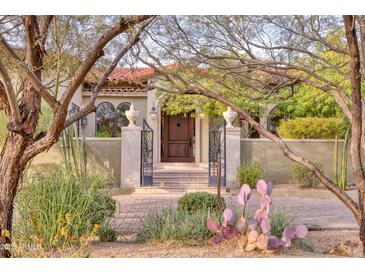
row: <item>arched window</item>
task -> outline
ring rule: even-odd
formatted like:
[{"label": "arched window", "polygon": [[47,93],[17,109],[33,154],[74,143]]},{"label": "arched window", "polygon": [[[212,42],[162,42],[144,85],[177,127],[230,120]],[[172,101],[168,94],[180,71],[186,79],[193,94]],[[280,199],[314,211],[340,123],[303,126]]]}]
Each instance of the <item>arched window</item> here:
[{"label": "arched window", "polygon": [[123,102],[117,106],[116,113],[116,124],[118,136],[120,136],[121,132],[121,127],[123,127],[128,126],[129,122],[127,118],[126,119],[125,111],[129,110],[131,104],[128,102]]},{"label": "arched window", "polygon": [[287,119],[287,117],[281,113],[278,107],[279,106],[275,106],[270,112],[267,119],[267,129],[271,132],[277,135],[277,130],[279,126],[281,121]]},{"label": "arched window", "polygon": [[98,137],[116,137],[117,134],[116,129],[116,119],[115,121],[116,115],[115,109],[114,107],[111,103],[107,102],[102,102],[104,103],[100,103],[97,107],[96,114],[96,131],[95,136]]}]

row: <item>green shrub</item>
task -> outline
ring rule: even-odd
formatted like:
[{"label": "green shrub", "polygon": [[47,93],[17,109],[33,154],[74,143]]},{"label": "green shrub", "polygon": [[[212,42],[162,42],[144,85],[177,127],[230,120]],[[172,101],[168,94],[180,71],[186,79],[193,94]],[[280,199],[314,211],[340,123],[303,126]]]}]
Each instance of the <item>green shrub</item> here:
[{"label": "green shrub", "polygon": [[[309,187],[316,187],[320,184],[320,180],[310,171],[305,167],[299,164],[295,164],[291,167],[291,171],[292,183],[301,184],[302,186]],[[322,172],[323,170],[323,166],[322,164],[318,162],[314,162],[315,166],[321,170]]]},{"label": "green shrub", "polygon": [[243,162],[237,170],[236,180],[240,185],[241,186],[244,184],[248,184],[251,188],[255,188],[256,186],[256,182],[263,176],[264,170],[262,166],[259,162]]},{"label": "green shrub", "polygon": [[[183,210],[189,212],[203,211],[207,212],[209,208],[215,211],[217,210],[217,196],[214,194],[206,192],[197,192],[193,193],[187,193],[178,200],[178,205],[177,209],[179,210]],[[221,197],[221,206],[222,210],[224,210],[226,206],[225,201],[223,197]]]},{"label": "green shrub", "polygon": [[67,170],[62,166],[54,167],[50,168],[46,166],[45,168],[35,171],[31,177],[31,181],[26,184],[17,196],[16,203],[16,208],[19,215],[19,220],[14,229],[18,239],[28,243],[39,243],[45,248],[57,248],[66,247],[72,245],[78,245],[83,239],[96,234],[98,226],[113,216],[116,208],[115,201],[106,193],[101,190],[105,187],[107,182],[104,174],[91,174],[87,173],[82,175],[71,170]]},{"label": "green shrub", "polygon": [[327,118],[310,117],[306,118],[297,118],[285,121],[284,119],[280,124],[277,131],[281,138],[294,139],[333,139],[336,135],[340,138],[344,138],[347,126],[343,119],[337,118]]},{"label": "green shrub", "polygon": [[[143,222],[142,227],[137,234],[136,239],[137,241],[156,240],[164,242],[165,241],[175,240],[182,241],[200,241],[210,239],[213,235],[207,228],[207,212],[203,211],[187,212],[187,211],[171,209],[166,209],[161,212],[156,212],[149,215],[147,217]],[[211,215],[216,217],[214,213]]]},{"label": "green shrub", "polygon": [[118,232],[112,228],[108,225],[102,225],[99,231],[98,230],[99,240],[102,242],[113,242],[117,240],[118,236]]}]

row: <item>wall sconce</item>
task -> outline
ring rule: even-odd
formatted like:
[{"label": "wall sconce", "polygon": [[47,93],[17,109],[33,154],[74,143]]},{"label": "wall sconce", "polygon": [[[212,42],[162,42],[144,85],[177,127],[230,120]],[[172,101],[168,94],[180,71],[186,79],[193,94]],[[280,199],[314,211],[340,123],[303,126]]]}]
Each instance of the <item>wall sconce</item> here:
[{"label": "wall sconce", "polygon": [[86,127],[88,122],[87,117],[82,117],[81,120],[81,125],[82,127]]},{"label": "wall sconce", "polygon": [[203,120],[206,118],[206,114],[201,111],[200,107],[197,107],[196,110],[197,115],[198,114],[200,119]]},{"label": "wall sconce", "polygon": [[154,100],[153,103],[153,105],[151,109],[150,114],[151,119],[155,120],[157,117],[157,112],[156,108],[154,104]]}]

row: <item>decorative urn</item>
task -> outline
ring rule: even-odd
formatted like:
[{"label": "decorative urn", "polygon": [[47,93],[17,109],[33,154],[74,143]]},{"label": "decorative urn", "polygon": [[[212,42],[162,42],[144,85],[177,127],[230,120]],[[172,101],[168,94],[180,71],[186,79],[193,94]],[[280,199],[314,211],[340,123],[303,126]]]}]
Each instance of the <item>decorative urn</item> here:
[{"label": "decorative urn", "polygon": [[125,114],[129,122],[128,128],[129,127],[136,127],[136,125],[135,123],[138,116],[139,115],[139,111],[136,111],[134,107],[134,106],[133,102],[130,106],[130,109],[127,111],[125,111]]},{"label": "decorative urn", "polygon": [[223,116],[227,123],[227,127],[231,128],[233,127],[232,123],[236,117],[237,115],[237,113],[233,111],[232,110],[230,106],[229,108],[228,106],[227,111],[223,112]]}]

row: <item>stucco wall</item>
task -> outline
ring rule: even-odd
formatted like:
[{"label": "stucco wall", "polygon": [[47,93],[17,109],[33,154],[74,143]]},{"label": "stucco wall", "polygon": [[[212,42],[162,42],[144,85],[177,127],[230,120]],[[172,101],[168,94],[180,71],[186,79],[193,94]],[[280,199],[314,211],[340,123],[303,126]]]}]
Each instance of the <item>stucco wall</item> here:
[{"label": "stucco wall", "polygon": [[[88,156],[88,164],[94,163],[99,166],[107,168],[113,176],[115,186],[120,184],[121,167],[120,165],[121,159],[121,138],[86,138],[86,144]],[[37,165],[47,163],[59,163],[62,161],[62,157],[61,142],[53,146],[50,150],[39,155],[33,160],[31,165],[34,167]]]},{"label": "stucco wall", "polygon": [[[269,140],[261,138],[262,139],[241,139],[241,162],[248,161],[257,161],[261,163],[265,171],[264,178],[276,183],[288,183],[291,179],[291,168],[294,163],[283,155],[281,151],[276,144],[273,143]],[[326,176],[333,180],[333,164],[334,140],[284,140],[291,150],[301,156],[309,160],[322,163]],[[339,140],[339,168],[340,170],[340,165],[343,142]],[[352,180],[352,173],[350,167],[350,158],[348,161],[348,170],[349,180]]]},{"label": "stucco wall", "polygon": [[[137,97],[127,96],[123,97],[119,96],[98,96],[94,105],[98,106],[101,102],[111,102],[116,109],[120,103],[125,102],[134,103],[136,110],[140,111],[136,122],[137,126],[142,126],[143,118],[147,118],[147,96],[141,97]],[[81,134],[87,137],[95,137],[95,113],[92,113],[87,116],[87,127],[81,127]],[[83,101],[82,104],[86,105],[90,97],[83,97]]]}]

